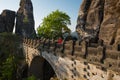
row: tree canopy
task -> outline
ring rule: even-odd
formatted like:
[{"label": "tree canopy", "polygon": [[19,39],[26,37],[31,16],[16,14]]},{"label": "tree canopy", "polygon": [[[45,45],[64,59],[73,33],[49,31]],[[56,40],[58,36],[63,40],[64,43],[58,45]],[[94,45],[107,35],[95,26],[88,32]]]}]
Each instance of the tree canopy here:
[{"label": "tree canopy", "polygon": [[65,13],[61,11],[57,10],[55,11],[54,11],[51,13],[46,17],[44,17],[42,24],[37,28],[38,34],[39,36],[47,38],[55,38],[61,36],[62,36],[63,31],[64,32],[68,32],[69,33],[72,31],[67,27],[69,26],[66,26],[71,24],[70,17]]}]

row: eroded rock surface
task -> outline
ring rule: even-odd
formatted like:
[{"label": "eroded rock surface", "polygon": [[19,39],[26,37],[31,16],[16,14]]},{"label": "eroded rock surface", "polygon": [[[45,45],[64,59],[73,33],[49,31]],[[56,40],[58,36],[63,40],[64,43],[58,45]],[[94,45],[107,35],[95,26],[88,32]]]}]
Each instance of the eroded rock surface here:
[{"label": "eroded rock surface", "polygon": [[0,16],[0,33],[3,32],[13,32],[14,25],[15,17],[15,12],[10,10],[3,10],[3,11]]},{"label": "eroded rock surface", "polygon": [[76,30],[78,31],[79,35],[83,36],[84,37],[89,36],[91,37],[93,42],[98,42],[98,40],[103,40],[105,45],[112,45],[116,47],[119,43],[120,45],[120,24],[119,26],[120,22],[120,0],[113,0],[115,1],[111,0],[83,0],[82,4],[80,8],[79,15],[78,17]]},{"label": "eroded rock surface", "polygon": [[120,29],[120,24],[119,26],[120,22],[120,0],[113,0],[115,1],[111,0],[105,0],[104,11],[104,17],[103,22],[101,26],[99,37],[101,39],[103,39],[106,44],[111,44],[111,45],[120,43],[119,40],[120,42],[120,33],[119,35],[120,31],[119,33]]},{"label": "eroded rock surface", "polygon": [[4,32],[5,30],[5,25],[3,19],[3,18],[0,14],[0,32]]},{"label": "eroded rock surface", "polygon": [[16,30],[15,33],[24,37],[34,37],[36,35],[34,27],[34,19],[33,12],[33,8],[31,0],[21,0],[20,3],[20,7],[18,11],[17,12],[16,26]]},{"label": "eroded rock surface", "polygon": [[[80,33],[78,34],[84,37],[89,36],[89,38],[94,38],[93,41],[93,42],[97,42],[98,38],[98,34],[101,23],[103,19],[104,5],[104,0],[83,0],[83,2],[80,8],[79,14],[77,22],[77,31]],[[82,33],[84,34],[81,34]]]}]

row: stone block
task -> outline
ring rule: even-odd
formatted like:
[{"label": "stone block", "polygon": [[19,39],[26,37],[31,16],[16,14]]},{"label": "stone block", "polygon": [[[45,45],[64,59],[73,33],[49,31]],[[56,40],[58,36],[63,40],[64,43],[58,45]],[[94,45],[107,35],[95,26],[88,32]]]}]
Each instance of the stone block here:
[{"label": "stone block", "polygon": [[111,69],[114,70],[116,69],[114,68],[119,69],[119,65],[118,67],[119,63],[119,61],[114,59],[107,58],[104,60],[104,64],[107,69]]},{"label": "stone block", "polygon": [[106,58],[117,59],[115,60],[119,59],[120,55],[120,52],[115,50],[106,50]]}]

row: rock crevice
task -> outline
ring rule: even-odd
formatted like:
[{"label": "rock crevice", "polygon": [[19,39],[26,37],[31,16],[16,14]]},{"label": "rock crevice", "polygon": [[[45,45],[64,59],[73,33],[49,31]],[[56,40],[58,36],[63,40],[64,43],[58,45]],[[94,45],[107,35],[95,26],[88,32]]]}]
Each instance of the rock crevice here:
[{"label": "rock crevice", "polygon": [[120,0],[113,0],[115,1],[111,0],[83,0],[82,5],[81,5],[78,17],[76,30],[79,34],[81,36],[86,37],[86,36],[93,42],[98,42],[98,40],[103,40],[105,45],[111,45],[115,46],[115,49],[119,43],[120,45],[120,24],[119,26],[120,22]]}]

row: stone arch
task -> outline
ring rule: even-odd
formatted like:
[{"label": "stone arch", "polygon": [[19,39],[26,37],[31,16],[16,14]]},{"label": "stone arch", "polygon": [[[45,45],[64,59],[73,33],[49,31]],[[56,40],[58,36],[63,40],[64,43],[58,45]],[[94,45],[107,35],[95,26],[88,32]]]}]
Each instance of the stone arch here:
[{"label": "stone arch", "polygon": [[29,76],[33,75],[37,78],[41,80],[50,80],[50,78],[55,76],[55,72],[54,69],[53,69],[51,64],[44,58],[40,56],[36,56],[32,59],[29,69],[29,73],[28,74]]}]

